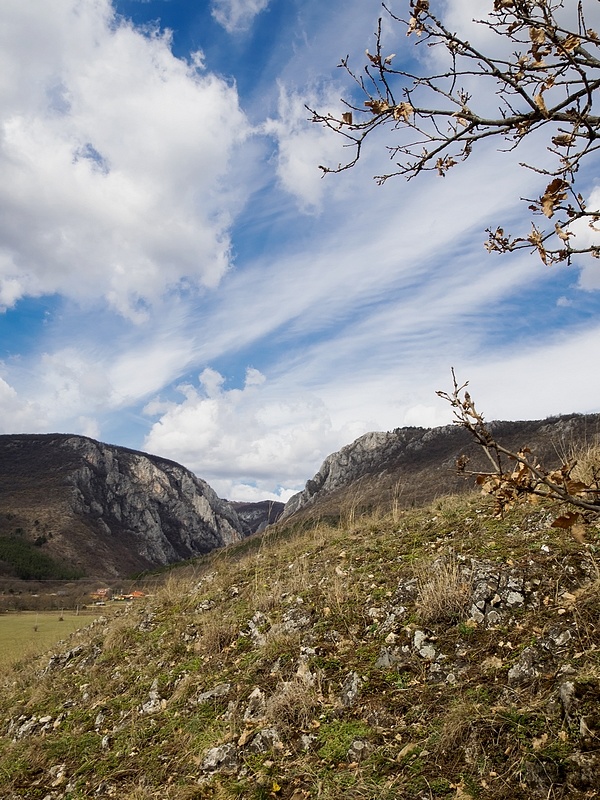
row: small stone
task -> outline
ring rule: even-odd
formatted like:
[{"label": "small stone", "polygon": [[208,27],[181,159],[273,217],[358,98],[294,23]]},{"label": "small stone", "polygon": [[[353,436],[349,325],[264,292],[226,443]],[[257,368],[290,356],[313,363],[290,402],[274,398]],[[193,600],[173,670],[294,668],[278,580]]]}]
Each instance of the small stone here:
[{"label": "small stone", "polygon": [[373,746],[369,742],[362,740],[355,740],[351,745],[346,755],[346,760],[349,762],[359,762],[365,758],[373,750]]},{"label": "small stone", "polygon": [[507,604],[510,606],[518,606],[524,604],[524,596],[520,592],[514,591],[509,591],[507,598]]},{"label": "small stone", "polygon": [[470,611],[470,619],[479,624],[483,623],[485,620],[485,616],[474,604]]},{"label": "small stone", "polygon": [[498,612],[494,610],[490,610],[486,617],[486,621],[488,625],[496,625],[501,620],[501,616]]},{"label": "small stone", "polygon": [[342,686],[341,702],[343,706],[347,707],[353,704],[359,693],[362,683],[358,674],[354,671],[348,674]]},{"label": "small stone", "polygon": [[211,700],[223,697],[228,694],[231,688],[231,683],[220,683],[213,688],[202,693],[196,698],[196,703],[201,704]]},{"label": "small stone", "polygon": [[419,650],[419,655],[423,658],[427,660],[433,661],[436,657],[436,652],[432,645],[426,645]]},{"label": "small stone", "polygon": [[281,749],[282,745],[280,737],[276,729],[272,728],[265,728],[256,733],[249,746],[250,750],[257,753],[262,753],[274,750]]},{"label": "small stone", "polygon": [[251,693],[248,699],[248,703],[243,716],[244,721],[256,720],[264,717],[266,710],[266,703],[264,694],[260,688],[256,687]]},{"label": "small stone", "polygon": [[205,771],[228,769],[237,766],[237,752],[234,743],[228,743],[219,746],[211,748],[206,752],[204,760],[201,768]]}]

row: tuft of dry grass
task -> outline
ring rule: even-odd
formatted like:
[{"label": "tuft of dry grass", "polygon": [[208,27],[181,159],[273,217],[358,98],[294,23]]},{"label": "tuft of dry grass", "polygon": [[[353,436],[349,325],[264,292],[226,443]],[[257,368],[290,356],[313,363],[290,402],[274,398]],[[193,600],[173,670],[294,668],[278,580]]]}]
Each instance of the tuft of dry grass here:
[{"label": "tuft of dry grass", "polygon": [[577,449],[572,456],[572,460],[576,461],[572,476],[575,480],[580,481],[596,489],[600,488],[600,442]]},{"label": "tuft of dry grass", "polygon": [[464,618],[468,609],[472,588],[470,582],[461,565],[453,553],[446,557],[438,560],[428,565],[424,565],[417,571],[418,587],[418,592],[416,608],[421,620],[428,623],[437,622],[455,623]]},{"label": "tuft of dry grass", "polygon": [[316,712],[320,705],[321,699],[317,680],[307,680],[304,676],[296,675],[291,680],[284,682],[268,700],[266,711],[268,718],[285,728],[293,731],[306,730],[314,718]]}]

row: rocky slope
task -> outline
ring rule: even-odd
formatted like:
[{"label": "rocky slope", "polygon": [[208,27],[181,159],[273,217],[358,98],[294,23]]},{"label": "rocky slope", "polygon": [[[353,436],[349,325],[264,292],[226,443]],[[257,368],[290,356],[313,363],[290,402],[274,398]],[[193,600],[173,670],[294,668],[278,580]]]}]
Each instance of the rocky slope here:
[{"label": "rocky slope", "polygon": [[124,576],[177,562],[239,540],[249,532],[229,503],[220,499],[208,485],[185,468],[171,461],[125,448],[105,445],[84,436],[48,435],[0,435],[0,543],[5,547],[0,552],[0,570],[9,575],[16,558],[20,569],[49,569],[51,578],[63,575],[58,567],[68,565],[75,574],[102,577]]},{"label": "rocky slope", "polygon": [[265,533],[211,554],[194,566],[171,574],[162,591],[75,635],[52,653],[0,677],[0,795],[6,800],[81,800],[85,798],[135,800],[341,800],[583,800],[600,796],[600,582],[597,559],[600,531],[597,523],[588,524],[583,542],[549,525],[558,509],[545,503],[516,507],[501,521],[481,495],[442,500],[428,507],[363,518],[350,525],[280,523]]},{"label": "rocky slope", "polygon": [[[304,490],[291,498],[286,504],[282,519],[295,514],[308,515],[338,515],[341,509],[372,509],[378,506],[381,510],[422,504],[446,494],[472,490],[473,484],[456,473],[456,461],[463,454],[469,455],[471,469],[489,470],[489,465],[481,449],[467,432],[455,424],[431,429],[409,427],[387,432],[368,433],[327,457],[316,475],[307,482]],[[514,452],[527,445],[546,466],[556,465],[577,446],[596,442],[600,433],[600,415],[583,415],[573,414],[538,421],[492,422],[490,428],[499,441]]]}]

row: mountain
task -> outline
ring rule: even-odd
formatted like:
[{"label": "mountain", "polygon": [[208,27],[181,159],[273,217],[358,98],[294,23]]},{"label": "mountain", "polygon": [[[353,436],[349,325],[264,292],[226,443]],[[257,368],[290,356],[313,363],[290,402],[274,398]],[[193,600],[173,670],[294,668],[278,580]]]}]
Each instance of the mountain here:
[{"label": "mountain", "polygon": [[[474,484],[457,473],[456,460],[464,454],[470,458],[469,469],[489,471],[489,464],[483,451],[467,431],[455,424],[436,428],[405,427],[389,432],[370,432],[326,458],[316,475],[307,482],[304,490],[291,498],[284,507],[283,520],[293,515],[310,516],[338,516],[343,509],[388,511],[393,508],[426,504],[439,496],[472,490]],[[596,442],[600,433],[600,414],[587,415],[571,414],[536,421],[492,422],[488,426],[498,441],[514,452],[527,445],[539,460],[548,467],[556,466],[579,446]]]},{"label": "mountain", "polygon": [[0,436],[0,574],[29,578],[121,577],[175,563],[240,540],[252,530],[239,519],[231,504],[218,498],[211,487],[188,470],[172,461],[122,447],[107,445],[86,437],[60,434]]}]

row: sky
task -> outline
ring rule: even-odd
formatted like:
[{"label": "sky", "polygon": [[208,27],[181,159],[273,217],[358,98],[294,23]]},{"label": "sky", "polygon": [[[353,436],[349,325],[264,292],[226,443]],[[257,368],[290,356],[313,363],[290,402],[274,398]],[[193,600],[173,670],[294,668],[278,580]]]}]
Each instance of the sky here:
[{"label": "sky", "polygon": [[[590,260],[547,268],[534,255],[489,255],[483,246],[486,227],[521,225],[527,210],[519,199],[541,194],[539,178],[490,141],[444,178],[429,174],[408,183],[399,177],[379,187],[371,177],[390,167],[384,146],[368,148],[355,169],[323,178],[319,164],[335,165],[348,157],[339,137],[309,121],[307,106],[337,113],[351,86],[337,65],[346,54],[360,70],[382,11],[374,0],[68,0],[2,0],[0,22],[0,433],[70,432],[164,456],[186,466],[230,500],[289,499],[317,471],[325,457],[368,431],[449,424],[452,412],[435,391],[450,389],[452,367],[487,419],[538,419],[561,413],[600,411],[600,262]],[[388,22],[384,34],[398,66],[434,58]],[[489,33],[471,24],[468,0],[446,0],[446,18],[484,40]],[[590,202],[600,195],[600,165],[590,161],[579,178]],[[521,159],[543,157],[539,142],[523,142]]]}]

